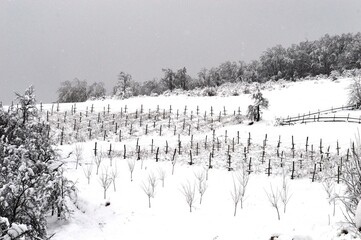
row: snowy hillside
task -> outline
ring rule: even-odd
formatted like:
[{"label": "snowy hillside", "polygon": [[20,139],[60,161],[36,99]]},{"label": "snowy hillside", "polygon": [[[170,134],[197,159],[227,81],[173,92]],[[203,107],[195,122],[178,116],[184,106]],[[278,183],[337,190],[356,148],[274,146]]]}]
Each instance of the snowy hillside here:
[{"label": "snowy hillside", "polygon": [[[53,239],[232,239],[269,239],[273,236],[281,236],[277,239],[351,239],[356,233],[342,234],[342,229],[351,229],[343,223],[342,204],[333,198],[334,194],[342,193],[343,186],[332,179],[329,183],[332,187],[330,199],[325,190],[326,176],[336,176],[341,157],[345,157],[359,127],[359,123],[337,122],[318,122],[285,126],[276,125],[278,119],[347,105],[347,89],[352,79],[341,79],[336,81],[320,80],[298,82],[275,86],[261,92],[270,101],[269,109],[264,111],[262,121],[251,125],[244,117],[248,106],[252,101],[249,94],[225,97],[193,97],[185,95],[131,98],[126,100],[108,100],[71,104],[42,104],[42,121],[49,121],[53,129],[49,134],[53,135],[66,164],[66,175],[77,183],[79,194],[77,199],[70,200],[73,212],[72,218],[65,221],[50,220],[50,232],[55,233]],[[240,176],[247,177],[249,181],[245,191],[243,207],[238,204],[236,216],[234,216],[235,195],[241,183]],[[269,200],[272,190],[282,195],[286,183],[288,191],[286,210],[280,198],[278,202],[280,218]],[[360,118],[361,111],[344,111],[328,115]],[[195,191],[193,206],[188,206],[184,190]],[[105,194],[101,182],[102,176],[108,179]],[[200,187],[206,189],[201,199]],[[150,183],[152,179],[156,181],[153,190]]]}]

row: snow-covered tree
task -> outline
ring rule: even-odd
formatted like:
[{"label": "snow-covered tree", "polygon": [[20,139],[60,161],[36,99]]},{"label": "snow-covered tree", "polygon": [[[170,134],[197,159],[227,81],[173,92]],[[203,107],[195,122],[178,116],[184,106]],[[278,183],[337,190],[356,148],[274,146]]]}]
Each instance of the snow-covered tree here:
[{"label": "snow-covered tree", "polygon": [[35,106],[35,98],[34,89],[31,85],[28,89],[27,88],[24,95],[17,93],[16,92],[17,98],[17,100],[19,101],[20,107],[19,107],[21,118],[22,116],[22,123],[25,124],[29,119],[29,118],[33,117],[37,115],[37,110]]},{"label": "snow-covered tree", "polygon": [[103,81],[98,83],[96,82],[94,83],[88,87],[87,93],[87,97],[88,99],[93,98],[98,99],[96,98],[101,98],[105,97],[106,93],[106,89],[105,89]]},{"label": "snow-covered tree", "polygon": [[130,89],[132,81],[132,76],[129,74],[124,72],[120,72],[120,73],[118,76],[118,80],[115,87],[113,89],[113,95],[123,98],[127,98],[131,96],[132,96]]},{"label": "snow-covered tree", "polygon": [[175,82],[175,74],[172,69],[168,69],[170,68],[166,69],[162,69],[163,73],[164,71],[164,76],[161,80],[161,81],[168,90],[173,91],[175,88],[176,87]]},{"label": "snow-covered tree", "polygon": [[361,77],[355,78],[357,77],[355,77],[349,87],[348,104],[351,105],[355,105],[357,109],[361,108]]},{"label": "snow-covered tree", "polygon": [[20,111],[12,111],[6,112],[0,109],[0,164],[1,168],[0,175],[0,216],[7,218],[11,227],[17,223],[25,224],[29,229],[28,234],[32,239],[39,238],[41,239],[46,237],[46,214],[52,210],[57,211],[59,217],[64,216],[68,210],[66,206],[66,198],[74,192],[73,184],[64,178],[62,174],[61,164],[48,136],[48,125],[36,122],[37,114],[33,89],[30,88],[26,90],[24,95],[17,94],[20,107]]},{"label": "snow-covered tree", "polygon": [[87,100],[88,99],[87,92],[87,82],[85,81],[80,81],[80,80],[76,78],[72,81],[66,81],[61,83],[61,87],[58,90],[58,102],[65,102],[63,103],[72,102],[83,102]]},{"label": "snow-covered tree", "polygon": [[189,75],[187,73],[187,69],[184,67],[180,69],[175,73],[175,84],[177,88],[180,88],[184,90],[188,90],[188,86],[191,81],[191,79]]},{"label": "snow-covered tree", "polygon": [[254,101],[253,105],[249,105],[248,108],[247,115],[248,119],[252,120],[257,122],[261,120],[261,109],[267,109],[269,105],[269,101],[265,98],[264,99],[263,95],[258,87],[256,91],[252,96],[252,100]]}]

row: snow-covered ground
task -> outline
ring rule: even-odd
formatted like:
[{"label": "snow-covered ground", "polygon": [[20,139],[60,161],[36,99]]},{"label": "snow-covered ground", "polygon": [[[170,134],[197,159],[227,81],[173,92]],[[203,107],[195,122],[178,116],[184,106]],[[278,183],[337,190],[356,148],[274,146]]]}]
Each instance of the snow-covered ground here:
[{"label": "snow-covered ground", "polygon": [[[342,235],[340,230],[345,228],[340,203],[336,202],[335,213],[321,182],[311,182],[311,172],[313,164],[306,159],[302,170],[299,161],[300,153],[304,153],[307,137],[309,149],[312,144],[317,153],[321,138],[324,153],[329,145],[331,154],[335,154],[337,143],[342,156],[346,153],[358,130],[359,125],[355,123],[324,123],[320,122],[285,126],[275,126],[276,118],[291,116],[346,105],[350,79],[341,79],[336,81],[324,80],[306,81],[276,85],[274,89],[261,91],[270,103],[269,109],[264,111],[262,122],[250,125],[245,121],[239,124],[233,114],[245,114],[248,106],[252,101],[249,94],[225,97],[205,97],[173,96],[143,97],[120,100],[91,101],[76,104],[76,115],[69,114],[73,104],[59,104],[60,112],[49,118],[55,126],[58,117],[68,111],[69,125],[59,120],[59,127],[65,126],[65,134],[74,134],[71,123],[82,114],[84,123],[91,118],[85,118],[85,111],[94,107],[94,116],[110,107],[109,119],[114,113],[121,129],[129,129],[129,125],[125,126],[124,119],[119,119],[119,112],[139,113],[142,105],[144,114],[155,111],[159,108],[160,116],[172,106],[172,124],[177,125],[177,134],[173,135],[173,128],[166,127],[168,120],[164,120],[162,137],[156,129],[144,136],[144,125],[139,127],[134,119],[135,136],[125,136],[120,143],[116,134],[109,134],[105,141],[100,136],[87,141],[87,131],[78,133],[83,135],[84,142],[76,143],[71,137],[61,146],[57,146],[66,162],[67,176],[76,182],[79,190],[78,200],[71,204],[73,215],[69,220],[61,221],[50,219],[50,233],[56,233],[53,239],[240,239],[269,239],[275,235],[281,235],[280,239],[353,239],[352,234]],[[196,174],[206,170],[211,146],[204,149],[204,140],[206,135],[210,145],[213,132],[210,128],[202,125],[199,131],[195,131],[195,125],[190,123],[194,142],[202,145],[198,157],[190,144],[191,138],[186,130],[179,130],[185,117],[189,123],[190,115],[201,122],[206,110],[208,118],[212,107],[215,120],[222,111],[222,119],[220,123],[214,123],[215,135],[222,143],[219,151],[215,149],[215,156],[212,161],[215,167],[208,171],[207,189],[200,205],[200,195],[196,186],[195,202],[190,213],[182,188],[188,181],[192,186],[196,179]],[[252,140],[246,163],[252,158],[252,167],[243,207],[239,206],[235,217],[232,196],[234,176],[242,162],[242,154],[247,144],[249,133]],[[272,189],[282,189],[282,170],[275,150],[279,139],[286,157],[285,170],[291,196],[285,214],[280,204],[281,218],[278,220],[276,211],[266,196]],[[147,181],[149,175],[159,177],[159,171],[165,171],[166,175],[164,187],[159,179],[149,209],[148,198],[142,187]],[[113,157],[111,166],[109,157],[104,157],[97,176],[93,150],[96,141],[99,150],[107,151],[112,143],[112,150],[120,154]],[[119,171],[114,190],[113,184],[109,187],[105,200],[99,178],[105,171],[111,172],[115,170]],[[227,148],[236,137],[239,131],[240,142],[231,153],[234,171],[227,171]],[[172,175],[172,154],[178,143],[180,137],[185,148],[182,155],[176,154],[176,161]],[[75,146],[80,144],[83,148],[83,155],[79,166],[75,170]],[[342,116],[360,117],[361,111],[344,111],[335,113]],[[265,163],[261,163],[261,147],[267,133],[267,142]],[[296,162],[298,176],[294,180],[290,180],[292,160]],[[92,174],[89,185],[84,172],[92,162]],[[137,161],[137,155],[135,147],[137,140],[142,152],[141,160]],[[44,119],[46,110],[55,112],[56,105],[44,104]],[[272,162],[272,173],[269,177],[266,173],[269,158]],[[129,163],[135,162],[132,182],[130,178]],[[296,159],[291,158],[292,137],[295,145]],[[128,147],[127,159],[123,159],[123,145]],[[342,192],[342,186],[335,183],[335,193]],[[156,147],[160,148],[159,162],[155,160]],[[195,164],[189,166],[191,148]],[[170,153],[164,154],[166,141],[169,145]],[[175,113],[179,109],[179,120],[175,120]],[[150,150],[152,139],[154,145],[153,154]],[[93,128],[99,126],[94,119]],[[195,116],[198,107],[199,116]],[[225,107],[227,116],[223,116]],[[187,105],[186,116],[183,114]]]}]

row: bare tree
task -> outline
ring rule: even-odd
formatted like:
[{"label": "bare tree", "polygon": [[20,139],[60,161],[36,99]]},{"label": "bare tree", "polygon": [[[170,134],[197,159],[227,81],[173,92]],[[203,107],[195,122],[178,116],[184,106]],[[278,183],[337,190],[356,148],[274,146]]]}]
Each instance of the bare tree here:
[{"label": "bare tree", "polygon": [[135,166],[135,160],[133,159],[128,159],[127,162],[130,173],[130,178],[132,182],[133,180],[133,173]]},{"label": "bare tree", "polygon": [[290,194],[289,185],[287,178],[286,172],[285,168],[283,168],[282,177],[282,188],[280,194],[281,201],[283,204],[283,208],[285,214],[286,212],[286,208],[289,201],[292,196],[292,194]]},{"label": "bare tree", "polygon": [[166,176],[166,171],[161,167],[159,167],[158,170],[159,179],[162,181],[162,187],[164,187],[164,184]]},{"label": "bare tree", "polygon": [[148,181],[151,186],[153,190],[153,192],[155,192],[155,188],[157,184],[157,179],[153,172],[149,173],[148,177]]},{"label": "bare tree", "polygon": [[91,162],[90,164],[86,164],[85,167],[83,165],[83,170],[84,174],[88,181],[88,184],[90,184],[90,180],[92,173],[93,165]]},{"label": "bare tree", "polygon": [[154,198],[155,195],[156,179],[155,175],[152,173],[148,174],[147,183],[143,182],[141,186],[144,192],[148,197],[148,205],[150,209],[151,207],[151,198]]},{"label": "bare tree", "polygon": [[116,190],[116,178],[117,178],[119,174],[118,169],[116,163],[115,165],[112,169],[110,174],[111,176],[111,180],[112,178],[114,193]]},{"label": "bare tree", "polygon": [[187,184],[182,184],[182,188],[181,191],[185,198],[190,210],[190,212],[192,212],[192,208],[195,198],[195,185],[194,183],[192,187],[192,185],[188,180]]},{"label": "bare tree", "polygon": [[237,182],[233,176],[233,188],[231,192],[231,196],[234,204],[234,216],[236,216],[237,208],[239,201],[241,200],[242,190],[240,186]]},{"label": "bare tree", "polygon": [[98,175],[99,169],[103,159],[103,155],[104,154],[100,153],[95,156],[94,157],[94,162],[96,166],[96,175]]},{"label": "bare tree", "polygon": [[75,151],[76,166],[76,170],[78,167],[80,161],[81,163],[83,152],[83,146],[80,144],[76,144],[75,146],[74,153]]},{"label": "bare tree", "polygon": [[202,202],[203,196],[205,192],[207,189],[208,185],[205,179],[206,177],[206,170],[203,170],[203,169],[199,171],[194,173],[195,176],[197,180],[198,184],[198,191],[200,194],[200,205]]},{"label": "bare tree", "polygon": [[280,196],[279,190],[274,191],[272,185],[270,185],[270,192],[267,192],[266,190],[266,194],[268,198],[268,199],[272,206],[273,207],[275,208],[277,212],[278,220],[280,220],[279,204]]},{"label": "bare tree", "polygon": [[148,197],[148,205],[150,209],[151,207],[151,198],[154,198],[154,193],[151,186],[149,182],[145,183],[143,181],[141,188],[142,186],[142,188],[144,192]]},{"label": "bare tree", "polygon": [[112,179],[110,174],[109,173],[108,168],[106,168],[105,171],[103,170],[100,177],[99,176],[100,183],[103,189],[104,193],[104,199],[106,199],[106,192],[107,190],[110,186],[112,182]]},{"label": "bare tree", "polygon": [[247,172],[247,168],[245,164],[242,162],[243,163],[240,170],[236,171],[235,174],[238,181],[238,183],[240,190],[240,195],[241,209],[243,209],[243,204],[245,200],[245,195],[247,187],[249,180],[249,173]]}]

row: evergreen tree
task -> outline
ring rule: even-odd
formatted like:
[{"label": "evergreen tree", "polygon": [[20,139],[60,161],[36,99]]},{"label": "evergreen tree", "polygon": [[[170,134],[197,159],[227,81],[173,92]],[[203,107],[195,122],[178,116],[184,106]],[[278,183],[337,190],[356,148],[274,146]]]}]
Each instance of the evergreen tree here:
[{"label": "evergreen tree", "polygon": [[257,88],[256,92],[252,94],[252,98],[254,102],[253,105],[249,105],[248,107],[247,116],[250,120],[255,121],[257,122],[261,120],[261,109],[267,109],[269,105],[269,101],[265,98],[263,96],[259,88]]}]

